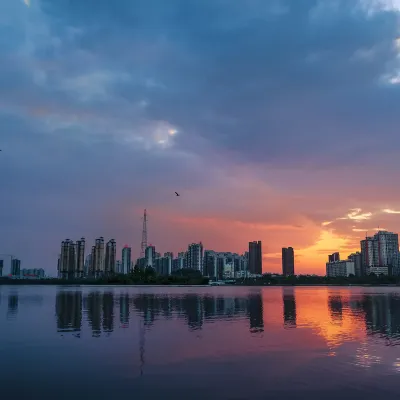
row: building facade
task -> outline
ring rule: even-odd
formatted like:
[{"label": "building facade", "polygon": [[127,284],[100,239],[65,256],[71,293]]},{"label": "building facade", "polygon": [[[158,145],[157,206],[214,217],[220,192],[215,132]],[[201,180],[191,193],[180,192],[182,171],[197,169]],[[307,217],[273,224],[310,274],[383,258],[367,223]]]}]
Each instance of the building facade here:
[{"label": "building facade", "polygon": [[367,274],[374,273],[391,274],[393,268],[397,269],[397,264],[399,249],[398,234],[396,233],[384,231],[379,231],[372,237],[367,237],[360,242],[361,248],[361,252],[362,270]]},{"label": "building facade", "polygon": [[340,261],[340,256],[339,252],[335,252],[328,256],[328,262],[331,262]]},{"label": "building facade", "polygon": [[355,275],[355,272],[354,261],[344,260],[342,261],[338,261],[330,262],[326,263],[326,276],[329,277],[347,277],[351,275]]},{"label": "building facade", "polygon": [[186,268],[197,270],[201,272],[203,272],[203,246],[201,242],[199,243],[193,243],[188,246],[188,249],[186,255]]},{"label": "building facade", "polygon": [[294,275],[294,251],[292,247],[287,247],[289,248],[282,248],[282,274],[286,276]]},{"label": "building facade", "polygon": [[116,261],[116,243],[114,239],[112,239],[107,242],[105,251],[105,255],[104,272],[106,276],[114,275],[115,273]]},{"label": "building facade", "polygon": [[128,274],[130,273],[131,265],[131,248],[126,245],[125,245],[123,249],[122,250],[122,272],[120,272],[124,274]]},{"label": "building facade", "polygon": [[362,265],[362,257],[360,252],[355,252],[357,253],[353,253],[348,256],[348,260],[352,261],[354,262],[355,272],[355,276],[360,277],[365,275],[365,272]]},{"label": "building facade", "polygon": [[21,273],[21,262],[19,259],[13,258],[11,262],[11,275],[16,277],[20,277]]},{"label": "building facade", "polygon": [[154,268],[155,264],[156,254],[155,246],[149,245],[145,250],[145,257],[146,263],[145,267],[148,268]]},{"label": "building facade", "polygon": [[249,260],[248,265],[249,273],[253,275],[262,275],[262,245],[261,241],[252,241],[254,242],[249,242],[249,257],[248,255]]},{"label": "building facade", "polygon": [[76,256],[76,260],[74,273],[74,277],[77,278],[81,278],[84,276],[85,262],[85,238],[82,238],[76,242],[76,248],[75,252]]},{"label": "building facade", "polygon": [[97,278],[104,275],[104,241],[104,237],[100,237],[95,240],[95,244],[92,248],[91,263],[91,271],[90,275],[93,277]]}]

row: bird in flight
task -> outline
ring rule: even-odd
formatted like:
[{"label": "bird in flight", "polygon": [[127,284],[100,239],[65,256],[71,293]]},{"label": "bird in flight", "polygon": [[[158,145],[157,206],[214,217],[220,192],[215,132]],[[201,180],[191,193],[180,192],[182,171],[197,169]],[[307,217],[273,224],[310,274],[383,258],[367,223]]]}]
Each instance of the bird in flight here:
[{"label": "bird in flight", "polygon": [[176,196],[180,196],[180,194],[176,192],[175,191]]}]

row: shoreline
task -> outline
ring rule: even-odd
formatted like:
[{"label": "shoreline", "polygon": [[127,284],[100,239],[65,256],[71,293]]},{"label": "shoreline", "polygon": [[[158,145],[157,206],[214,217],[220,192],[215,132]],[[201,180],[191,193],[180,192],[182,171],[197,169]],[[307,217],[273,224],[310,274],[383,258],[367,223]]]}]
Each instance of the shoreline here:
[{"label": "shoreline", "polygon": [[118,284],[113,283],[108,284],[102,283],[97,284],[92,282],[90,283],[68,283],[37,281],[21,281],[13,280],[15,281],[3,282],[0,281],[0,286],[57,286],[84,287],[147,287],[151,288],[162,287],[214,287],[222,288],[225,287],[255,287],[259,288],[261,287],[265,288],[270,287],[400,287],[400,284],[384,284],[386,283],[378,284],[374,283],[368,284],[349,284],[327,283],[306,283],[284,284],[223,284],[219,285],[203,284],[122,284],[124,283]]}]

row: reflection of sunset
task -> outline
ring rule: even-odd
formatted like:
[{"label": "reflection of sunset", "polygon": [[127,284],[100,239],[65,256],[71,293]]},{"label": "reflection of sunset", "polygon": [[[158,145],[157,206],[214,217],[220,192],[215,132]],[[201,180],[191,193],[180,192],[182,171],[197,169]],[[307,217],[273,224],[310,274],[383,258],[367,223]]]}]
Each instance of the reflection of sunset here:
[{"label": "reflection of sunset", "polygon": [[[365,322],[347,310],[343,312],[340,318],[336,318],[332,316],[332,312],[329,308],[328,301],[330,292],[327,288],[322,289],[301,290],[296,291],[296,302],[298,309],[297,323],[299,327],[311,327],[325,340],[329,348],[333,349],[348,341],[362,341],[366,337],[365,326]],[[333,296],[341,296],[344,298],[348,296],[344,290],[342,291],[334,292]]]}]

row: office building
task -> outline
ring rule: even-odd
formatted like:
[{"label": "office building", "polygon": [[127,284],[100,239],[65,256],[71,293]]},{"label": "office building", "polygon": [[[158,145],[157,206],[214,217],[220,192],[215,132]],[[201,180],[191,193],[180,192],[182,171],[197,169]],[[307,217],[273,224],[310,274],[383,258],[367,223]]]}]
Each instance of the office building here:
[{"label": "office building", "polygon": [[249,242],[249,264],[248,262],[249,273],[252,275],[262,275],[262,245],[261,241],[252,241],[254,242]]},{"label": "office building", "polygon": [[294,251],[292,247],[287,247],[289,248],[282,248],[282,274],[286,276],[294,275]]},{"label": "office building", "polygon": [[105,252],[104,272],[106,276],[114,275],[115,273],[116,261],[116,243],[114,239],[112,239],[107,242]]},{"label": "office building", "polygon": [[21,261],[18,259],[13,258],[11,262],[11,275],[17,277],[19,277],[21,273]]},{"label": "office building", "polygon": [[328,256],[328,262],[333,262],[340,261],[340,256],[339,252],[336,252]]},{"label": "office building", "polygon": [[329,277],[347,277],[351,275],[355,275],[355,270],[354,261],[344,260],[342,261],[338,261],[330,262],[326,263],[326,276]]},{"label": "office building", "polygon": [[188,249],[186,255],[186,268],[197,270],[201,272],[203,272],[203,246],[201,242],[199,243],[193,243],[188,246]]}]

